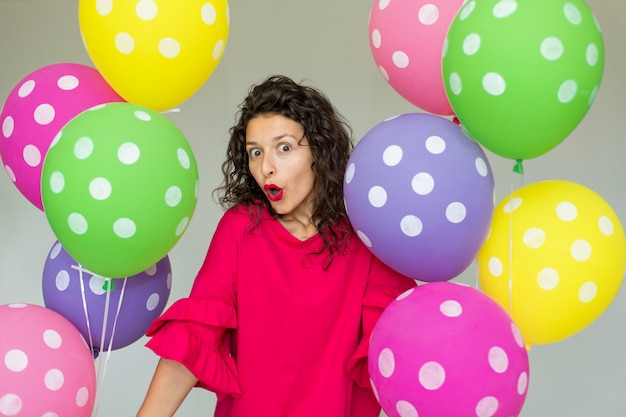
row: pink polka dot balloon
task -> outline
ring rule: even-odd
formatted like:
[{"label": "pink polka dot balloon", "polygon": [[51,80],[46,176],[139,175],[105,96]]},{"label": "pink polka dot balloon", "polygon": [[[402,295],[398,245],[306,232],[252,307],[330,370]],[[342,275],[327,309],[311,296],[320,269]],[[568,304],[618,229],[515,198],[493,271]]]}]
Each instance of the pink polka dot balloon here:
[{"label": "pink polka dot balloon", "polygon": [[96,381],[94,362],[88,347],[78,331],[69,321],[59,314],[47,308],[29,304],[9,304],[0,306],[0,321],[2,325],[0,332],[0,416],[30,417],[39,416],[46,417],[63,416],[82,417],[91,415],[95,397]]},{"label": "pink polka dot balloon", "polygon": [[124,101],[107,83],[96,69],[81,64],[69,63],[57,63],[36,70],[21,80],[10,93],[0,114],[0,155],[8,176],[22,194],[39,209],[43,210],[40,187],[42,166],[50,144],[63,126],[82,111],[103,103]]},{"label": "pink polka dot balloon", "polygon": [[375,0],[371,10],[369,24],[369,40],[371,52],[381,74],[394,90],[411,103],[428,112],[440,115],[452,115],[453,111],[446,95],[442,77],[442,52],[447,31],[456,14],[463,4],[464,0]]},{"label": "pink polka dot balloon", "polygon": [[380,405],[389,417],[510,417],[519,415],[526,397],[529,379],[529,366],[528,355],[520,332],[508,314],[492,299],[480,291],[471,287],[450,282],[436,282],[421,285],[402,294],[385,309],[373,331],[370,343],[368,365],[372,386]]}]

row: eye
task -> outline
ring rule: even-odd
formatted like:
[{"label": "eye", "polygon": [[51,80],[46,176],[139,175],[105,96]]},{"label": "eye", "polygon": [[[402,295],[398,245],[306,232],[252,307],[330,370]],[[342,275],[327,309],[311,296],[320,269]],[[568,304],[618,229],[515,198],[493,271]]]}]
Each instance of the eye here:
[{"label": "eye", "polygon": [[250,158],[254,158],[259,156],[261,153],[261,151],[257,148],[253,148],[248,151]]},{"label": "eye", "polygon": [[284,143],[279,145],[279,151],[282,152],[289,152],[292,148],[292,146]]}]

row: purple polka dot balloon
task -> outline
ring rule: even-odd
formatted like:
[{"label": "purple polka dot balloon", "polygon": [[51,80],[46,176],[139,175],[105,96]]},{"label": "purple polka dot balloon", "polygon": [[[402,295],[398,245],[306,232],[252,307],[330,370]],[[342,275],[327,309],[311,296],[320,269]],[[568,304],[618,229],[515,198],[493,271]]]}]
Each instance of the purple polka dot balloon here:
[{"label": "purple polka dot balloon", "polygon": [[[82,268],[57,240],[49,252],[44,266],[42,286],[45,306],[67,318],[80,332],[95,353],[122,348],[134,342],[144,335],[150,323],[163,312],[169,297],[171,286],[171,266],[167,255],[150,268],[136,275],[126,278],[111,279],[98,276]],[[103,339],[103,328],[106,317],[106,326]],[[109,298],[108,311],[106,303],[107,294]]]},{"label": "purple polka dot balloon", "polygon": [[452,416],[459,417],[507,417],[518,416],[526,399],[529,381],[529,360],[524,341],[518,328],[503,308],[488,296],[475,288],[451,282],[436,282],[423,284],[402,294],[385,309],[373,330],[370,343],[368,361],[370,381],[380,405],[389,417],[405,417],[409,416],[430,417]]},{"label": "purple polka dot balloon", "polygon": [[471,264],[487,235],[494,208],[494,184],[492,172],[486,156],[478,144],[467,137],[458,125],[440,116],[422,113],[403,114],[378,124],[360,140],[349,160],[344,179],[345,202],[350,221],[360,238],[375,256],[395,270],[414,279],[427,282],[449,280],[459,275]]}]

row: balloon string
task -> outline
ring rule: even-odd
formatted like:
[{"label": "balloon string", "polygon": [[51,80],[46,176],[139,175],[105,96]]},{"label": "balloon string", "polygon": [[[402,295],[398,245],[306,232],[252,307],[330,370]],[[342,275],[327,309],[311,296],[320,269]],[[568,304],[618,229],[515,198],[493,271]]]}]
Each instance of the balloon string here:
[{"label": "balloon string", "polygon": [[83,310],[85,316],[87,331],[89,338],[89,347],[93,355],[94,351],[94,347],[89,317],[86,299],[85,289],[83,279],[83,272],[85,271],[80,264],[78,265],[71,265],[71,268],[78,270],[79,274],[79,278],[81,293],[82,300]]},{"label": "balloon string", "polygon": [[[508,280],[509,314],[513,316],[513,229],[514,231],[513,222],[513,215],[514,209],[513,205],[514,185],[513,179],[511,182],[511,188],[509,200],[510,207],[509,218],[508,266]],[[514,167],[513,172],[519,175],[521,186],[524,186],[524,173],[523,160],[517,159]]]},{"label": "balloon string", "polygon": [[[103,360],[101,354],[98,358],[96,391],[93,410],[92,417],[97,417],[98,413],[101,396],[101,391],[103,380]],[[99,349],[102,350],[102,346],[105,340],[106,335],[107,321],[111,294],[111,290],[106,290],[105,303],[103,314],[103,322]],[[105,284],[103,288],[111,289],[111,278],[103,277]]]}]

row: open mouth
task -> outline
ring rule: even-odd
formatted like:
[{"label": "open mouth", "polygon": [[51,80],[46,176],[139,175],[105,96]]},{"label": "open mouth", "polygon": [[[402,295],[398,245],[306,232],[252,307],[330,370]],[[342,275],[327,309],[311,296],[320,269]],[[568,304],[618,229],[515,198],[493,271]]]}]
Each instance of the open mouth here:
[{"label": "open mouth", "polygon": [[281,199],[283,195],[283,189],[273,184],[267,184],[263,187],[268,197],[271,201],[277,201]]}]

